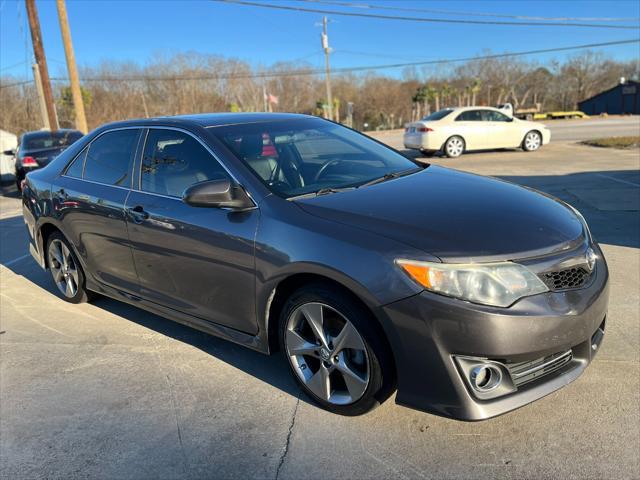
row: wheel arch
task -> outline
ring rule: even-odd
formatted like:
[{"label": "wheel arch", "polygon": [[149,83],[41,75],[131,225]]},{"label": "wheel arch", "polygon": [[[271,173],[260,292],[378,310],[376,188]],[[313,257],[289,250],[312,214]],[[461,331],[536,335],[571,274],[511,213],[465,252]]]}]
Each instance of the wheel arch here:
[{"label": "wheel arch", "polygon": [[532,132],[533,132],[537,133],[540,137],[540,146],[542,146],[544,141],[544,137],[540,129],[536,128],[531,128],[526,130],[522,138],[520,145],[521,147],[524,146],[524,143],[528,134]]},{"label": "wheel arch", "polygon": [[467,141],[463,135],[458,133],[454,133],[447,136],[447,137],[441,146],[441,151],[445,153],[445,148],[447,143],[451,138],[455,137],[459,137],[463,141],[464,145],[463,153],[467,151]]},{"label": "wheel arch", "polygon": [[384,327],[384,323],[376,312],[378,310],[375,306],[368,302],[342,282],[320,273],[294,273],[280,280],[270,293],[266,306],[264,322],[267,338],[269,353],[279,351],[278,337],[280,316],[288,298],[297,290],[302,287],[314,284],[328,286],[339,290],[346,295],[370,315],[372,321],[371,325],[386,350],[387,357],[391,363],[390,370],[392,376],[387,385],[381,398],[386,396],[395,390],[398,376],[397,369],[397,363],[388,330]]},{"label": "wheel arch", "polygon": [[38,245],[41,250],[45,269],[49,268],[48,260],[48,256],[46,250],[48,240],[53,233],[58,232],[63,235],[65,234],[54,224],[50,222],[45,222],[38,228],[37,232],[38,240],[37,238]]}]

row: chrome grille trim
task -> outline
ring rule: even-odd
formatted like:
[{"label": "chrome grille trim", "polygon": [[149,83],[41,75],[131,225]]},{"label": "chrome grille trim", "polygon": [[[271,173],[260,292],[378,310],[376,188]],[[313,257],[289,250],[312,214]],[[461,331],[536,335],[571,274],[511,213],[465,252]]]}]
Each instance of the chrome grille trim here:
[{"label": "chrome grille trim", "polygon": [[509,371],[515,386],[518,387],[557,370],[569,362],[572,358],[572,350],[558,353],[544,357],[531,361],[508,364],[506,365]]}]

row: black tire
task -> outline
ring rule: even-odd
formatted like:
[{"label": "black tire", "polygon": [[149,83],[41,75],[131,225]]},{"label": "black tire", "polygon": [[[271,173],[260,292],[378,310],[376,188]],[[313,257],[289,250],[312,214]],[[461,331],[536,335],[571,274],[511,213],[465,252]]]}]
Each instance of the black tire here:
[{"label": "black tire", "polygon": [[422,155],[423,156],[429,158],[433,157],[438,152],[434,150],[420,150],[420,152]]},{"label": "black tire", "polygon": [[457,158],[465,152],[466,148],[466,143],[462,137],[455,135],[447,139],[443,147],[443,151],[447,157],[452,158]]},{"label": "black tire", "polygon": [[[291,295],[283,307],[279,321],[279,338],[280,348],[287,361],[292,375],[304,393],[320,407],[333,413],[348,416],[355,416],[363,414],[373,409],[386,400],[395,390],[395,375],[391,353],[385,340],[381,329],[369,312],[364,308],[347,293],[340,289],[330,285],[319,283],[305,286],[300,288]],[[346,318],[357,331],[363,341],[368,361],[368,383],[364,392],[355,402],[344,404],[336,404],[321,398],[308,388],[302,380],[293,364],[294,360],[290,357],[286,342],[287,326],[291,317],[303,305],[321,303],[338,312]]]},{"label": "black tire", "polygon": [[[51,273],[54,284],[57,288],[59,294],[62,299],[70,303],[76,304],[88,302],[95,298],[96,294],[86,290],[85,275],[81,265],[76,256],[68,240],[59,232],[53,232],[48,238],[45,253],[47,257],[47,264]],[[73,295],[70,296],[63,292],[58,282],[55,277],[55,265],[59,263],[55,258],[52,258],[51,251],[54,242],[60,242],[66,246],[71,262],[67,262],[74,267],[77,274],[76,289]]]}]

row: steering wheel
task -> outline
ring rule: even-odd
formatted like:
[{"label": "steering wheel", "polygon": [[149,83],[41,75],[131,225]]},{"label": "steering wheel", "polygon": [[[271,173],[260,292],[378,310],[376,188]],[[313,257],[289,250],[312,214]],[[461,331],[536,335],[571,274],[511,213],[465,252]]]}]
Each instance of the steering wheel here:
[{"label": "steering wheel", "polygon": [[318,171],[314,177],[314,182],[317,182],[322,176],[326,171],[328,168],[341,162],[339,161],[341,160],[332,160],[323,165]]}]

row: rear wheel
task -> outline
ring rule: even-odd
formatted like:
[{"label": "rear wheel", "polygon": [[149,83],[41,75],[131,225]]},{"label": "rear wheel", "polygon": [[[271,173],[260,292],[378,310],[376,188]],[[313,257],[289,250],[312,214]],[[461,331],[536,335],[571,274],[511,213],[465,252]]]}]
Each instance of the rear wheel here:
[{"label": "rear wheel", "polygon": [[47,257],[49,269],[51,273],[53,281],[64,300],[71,303],[81,303],[89,301],[92,298],[93,294],[85,289],[85,277],[82,268],[65,237],[60,232],[55,232],[50,235],[47,244]]},{"label": "rear wheel", "polygon": [[460,156],[464,152],[465,148],[465,142],[461,137],[457,136],[452,136],[445,142],[444,149],[444,153],[450,158],[456,158]]},{"label": "rear wheel", "polygon": [[531,131],[526,134],[524,139],[522,145],[523,150],[529,152],[539,149],[542,143],[542,138],[539,132],[535,131]]},{"label": "rear wheel", "polygon": [[351,416],[366,413],[387,398],[393,390],[390,355],[379,334],[372,325],[374,321],[366,311],[346,294],[337,288],[318,284],[301,288],[290,297],[283,309],[280,321],[280,343],[294,377],[305,393],[323,408],[334,413]]}]

